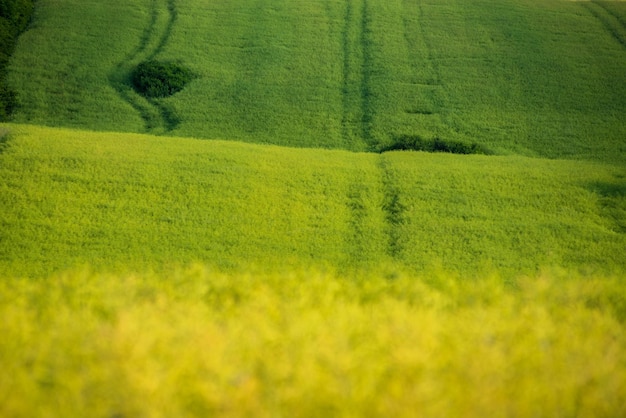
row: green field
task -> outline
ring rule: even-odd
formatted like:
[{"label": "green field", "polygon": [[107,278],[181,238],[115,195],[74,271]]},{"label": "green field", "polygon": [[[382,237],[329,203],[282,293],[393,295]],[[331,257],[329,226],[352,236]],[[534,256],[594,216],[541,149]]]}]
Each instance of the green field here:
[{"label": "green field", "polygon": [[[204,138],[219,138],[292,146],[372,150],[392,143],[399,134],[481,143],[496,153],[625,162],[626,64],[626,2],[572,2],[557,0],[403,1],[353,0],[349,1],[235,0],[226,2],[146,0],[97,2],[39,0],[32,28],[23,35],[8,74],[20,95],[22,107],[15,117],[16,122],[115,131],[143,132]],[[200,76],[182,92],[170,98],[150,102],[133,92],[126,82],[134,64],[149,58],[182,61]]]},{"label": "green field", "polygon": [[381,154],[274,147],[230,142],[138,135],[74,131],[8,124],[8,146],[0,156],[0,190],[2,237],[0,244],[0,275],[42,276],[85,264],[104,269],[142,269],[202,261],[223,269],[261,267],[273,271],[287,266],[304,267],[332,266],[343,269],[366,269],[387,264],[417,272],[438,264],[457,273],[494,269],[510,275],[535,274],[540,268],[556,266],[594,272],[626,271],[622,249],[626,248],[625,168],[595,163],[510,157],[392,152]]},{"label": "green field", "polygon": [[[29,29],[22,34],[2,78],[2,88],[16,93],[18,108],[0,128],[0,413],[2,417],[321,416],[615,417],[626,415],[626,202],[626,1],[540,0],[139,0],[125,1],[37,0]],[[171,97],[146,98],[133,89],[130,76],[139,63],[152,60],[181,64],[193,72],[192,81]],[[426,144],[439,151],[479,150],[476,155],[398,150]],[[0,13],[12,2],[0,0]]]}]

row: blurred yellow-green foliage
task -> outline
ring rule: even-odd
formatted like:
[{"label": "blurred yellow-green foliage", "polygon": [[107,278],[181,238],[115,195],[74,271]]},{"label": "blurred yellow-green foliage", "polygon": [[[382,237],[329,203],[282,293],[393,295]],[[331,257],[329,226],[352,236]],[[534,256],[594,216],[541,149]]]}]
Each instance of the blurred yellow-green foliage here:
[{"label": "blurred yellow-green foliage", "polygon": [[497,276],[463,277],[435,271],[419,277],[384,271],[346,276],[324,271],[294,271],[281,273],[220,273],[198,265],[164,275],[148,274],[117,276],[78,271],[40,280],[0,279],[0,417],[154,417],[217,416],[284,417],[357,416],[493,417],[626,416],[626,378],[626,286],[620,277],[585,277],[557,271],[505,282]]}]

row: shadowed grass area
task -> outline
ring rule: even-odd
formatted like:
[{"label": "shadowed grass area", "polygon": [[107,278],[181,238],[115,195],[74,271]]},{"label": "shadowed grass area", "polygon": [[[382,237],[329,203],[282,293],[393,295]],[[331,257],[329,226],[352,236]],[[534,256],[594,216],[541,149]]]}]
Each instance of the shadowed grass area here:
[{"label": "shadowed grass area", "polygon": [[381,148],[378,152],[401,151],[414,151],[437,152],[441,152],[466,155],[471,154],[491,154],[486,148],[476,143],[468,143],[457,141],[447,141],[439,138],[425,139],[418,136],[405,136],[398,136],[392,144]]}]

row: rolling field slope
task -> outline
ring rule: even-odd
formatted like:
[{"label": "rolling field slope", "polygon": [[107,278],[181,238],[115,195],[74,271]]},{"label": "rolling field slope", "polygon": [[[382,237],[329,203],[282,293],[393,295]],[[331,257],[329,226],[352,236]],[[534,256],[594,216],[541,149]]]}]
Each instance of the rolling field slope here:
[{"label": "rolling field slope", "polygon": [[447,270],[469,272],[494,268],[506,274],[533,273],[546,266],[609,272],[625,269],[626,227],[624,168],[596,163],[508,157],[392,152],[380,154],[286,148],[228,142],[64,130],[6,124],[5,144],[0,159],[0,226],[0,275],[43,276],[87,263],[98,269],[155,269],[198,261],[223,269],[256,268],[273,271],[291,266],[356,270],[391,265],[420,272],[440,263]]},{"label": "rolling field slope", "polygon": [[[284,0],[209,2],[201,0],[145,0],[97,2],[40,0],[31,30],[22,36],[8,75],[22,103],[15,122],[105,130],[230,139],[294,146],[371,150],[391,145],[401,135],[479,143],[498,153],[625,163],[626,65],[626,2],[575,2],[556,0],[405,1],[401,0],[301,1]],[[146,100],[130,89],[128,78],[136,63],[153,58],[183,62],[199,75],[185,90],[168,99]]]},{"label": "rolling field slope", "polygon": [[[37,0],[34,18],[9,63],[6,87],[18,93],[19,107],[11,122],[0,124],[0,406],[0,416],[194,417],[511,416],[625,416],[626,388],[626,2],[539,0]],[[145,98],[130,85],[136,65],[152,59],[186,66],[194,76],[182,91],[165,98]],[[399,151],[427,147],[440,150],[486,150],[485,155]]]}]

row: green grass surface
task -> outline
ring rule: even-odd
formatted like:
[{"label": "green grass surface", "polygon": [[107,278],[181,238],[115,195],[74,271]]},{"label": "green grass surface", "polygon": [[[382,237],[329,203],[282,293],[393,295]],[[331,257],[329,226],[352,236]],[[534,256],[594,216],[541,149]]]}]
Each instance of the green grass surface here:
[{"label": "green grass surface", "polygon": [[422,276],[397,276],[393,281],[374,274],[350,277],[312,271],[293,271],[288,274],[223,274],[198,266],[162,276],[149,274],[113,276],[80,271],[40,280],[0,279],[0,395],[0,415],[7,417],[173,417],[321,417],[377,417],[594,416],[617,417],[625,415],[626,378],[625,285],[623,278],[607,276],[580,276],[554,272],[516,281],[515,286],[505,286],[497,276],[459,276],[439,273]]},{"label": "green grass surface", "polygon": [[281,268],[330,266],[351,270],[387,265],[418,271],[440,264],[450,271],[469,272],[491,267],[512,275],[534,272],[544,266],[611,271],[625,269],[626,171],[614,165],[517,157],[467,156],[413,152],[392,152],[381,154],[287,148],[220,141],[210,141],[131,134],[99,133],[5,124],[5,143],[0,158],[0,275],[44,276],[85,263],[97,269],[155,269],[197,261],[223,269],[237,269],[255,266],[274,271]]},{"label": "green grass surface", "polygon": [[[0,401],[0,416],[168,417],[173,416],[404,416],[447,417],[625,416],[626,322],[626,1],[489,0],[216,0],[37,0],[33,23],[20,39],[8,69],[7,85],[17,92],[20,105],[12,123],[0,124]],[[137,64],[154,59],[188,67],[196,78],[170,98],[144,98],[131,87],[130,77]],[[486,150],[492,155],[458,155],[403,151],[369,152],[402,147],[404,143]]]},{"label": "green grass surface", "polygon": [[[390,145],[399,134],[478,143],[498,153],[625,163],[626,63],[626,2],[576,2],[555,0],[405,1],[400,0],[300,1],[289,0],[208,2],[200,0],[146,0],[97,2],[40,0],[31,30],[22,37],[13,60],[9,80],[20,95],[22,106],[14,121],[48,125],[240,140],[292,146],[366,150]],[[147,101],[131,90],[127,79],[135,64],[150,58],[180,61],[201,76],[173,98]]]}]

